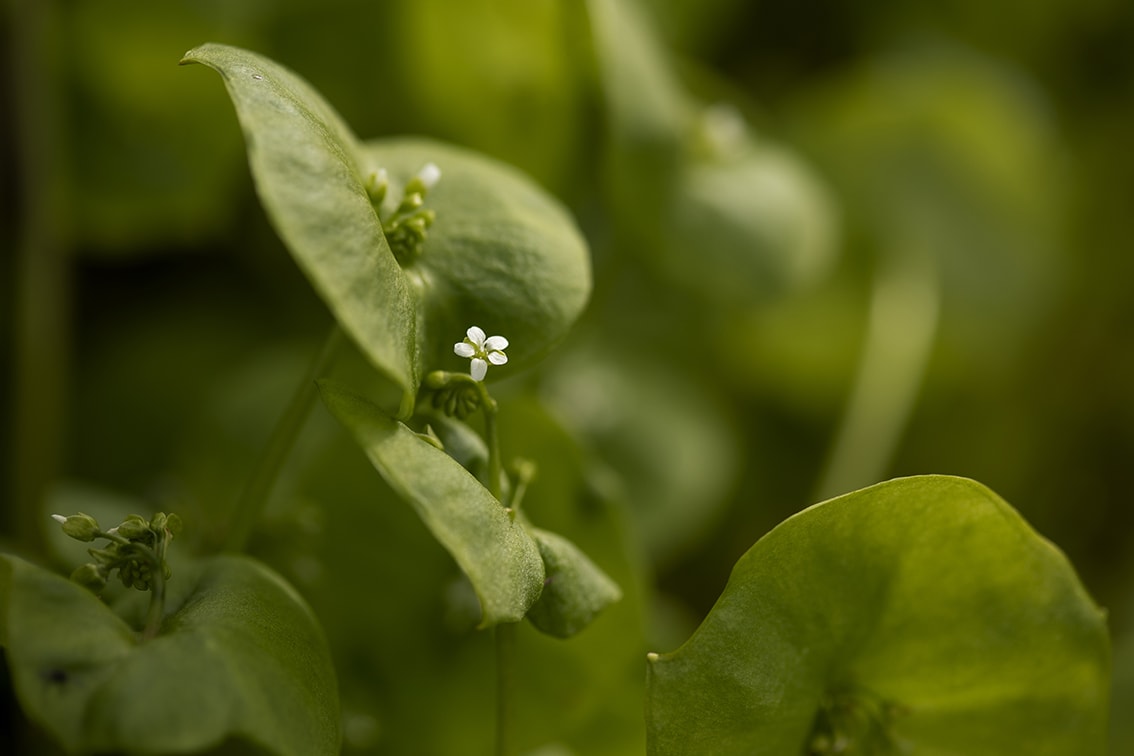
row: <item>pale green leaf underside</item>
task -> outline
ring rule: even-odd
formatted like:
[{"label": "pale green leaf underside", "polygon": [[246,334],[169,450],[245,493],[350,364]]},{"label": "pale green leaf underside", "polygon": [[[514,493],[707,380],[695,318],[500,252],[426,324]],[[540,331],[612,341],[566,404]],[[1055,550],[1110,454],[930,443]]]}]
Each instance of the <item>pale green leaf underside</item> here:
[{"label": "pale green leaf underside", "polygon": [[403,391],[401,412],[408,412],[419,381],[416,333],[417,309],[411,287],[389,247],[359,171],[357,142],[347,126],[311,86],[283,66],[254,53],[218,44],[205,44],[186,53],[182,63],[202,63],[221,73],[245,134],[253,178],[267,213],[294,258],[337,319],[370,360]]},{"label": "pale green leaf underside", "polygon": [[822,696],[843,691],[897,708],[889,724],[895,746],[932,756],[998,756],[1009,753],[1087,756],[1104,752],[1109,647],[1103,615],[1086,594],[1068,562],[1052,545],[1035,534],[1014,510],[985,487],[965,479],[931,476],[895,480],[834,499],[793,516],[763,538],[739,561],[721,598],[694,636],[676,652],[652,658],[648,676],[648,735],[651,754],[802,754],[809,740]]},{"label": "pale green leaf underside", "polygon": [[538,547],[520,523],[510,518],[501,504],[460,464],[368,401],[329,381],[320,382],[321,397],[330,411],[351,433],[391,488],[415,509],[425,525],[467,575],[478,597],[482,609],[481,627],[521,620],[541,593],[545,572]]},{"label": "pale green leaf underside", "polygon": [[244,557],[228,556],[211,558],[179,570],[170,583],[170,609],[159,637],[144,644],[123,620],[88,591],[67,580],[14,557],[0,557],[0,603],[5,604],[7,656],[17,694],[25,711],[72,752],[186,753],[207,749],[235,737],[280,755],[336,754],[340,745],[337,685],[326,641],[307,605],[286,583],[258,563]]}]

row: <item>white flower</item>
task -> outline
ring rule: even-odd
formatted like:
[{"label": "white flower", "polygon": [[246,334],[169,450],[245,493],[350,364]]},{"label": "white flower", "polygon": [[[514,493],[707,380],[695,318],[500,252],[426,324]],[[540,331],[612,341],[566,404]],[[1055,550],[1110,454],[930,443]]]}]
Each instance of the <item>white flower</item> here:
[{"label": "white flower", "polygon": [[439,168],[436,164],[429,162],[421,168],[416,177],[426,190],[430,189],[437,183],[441,176],[441,172]]},{"label": "white flower", "polygon": [[485,332],[477,326],[472,326],[467,331],[467,337],[461,342],[454,344],[454,351],[457,356],[471,359],[470,374],[475,381],[482,381],[487,373],[488,364],[503,365],[507,363],[508,359],[503,350],[507,348],[510,342],[504,337],[498,335],[486,338]]}]

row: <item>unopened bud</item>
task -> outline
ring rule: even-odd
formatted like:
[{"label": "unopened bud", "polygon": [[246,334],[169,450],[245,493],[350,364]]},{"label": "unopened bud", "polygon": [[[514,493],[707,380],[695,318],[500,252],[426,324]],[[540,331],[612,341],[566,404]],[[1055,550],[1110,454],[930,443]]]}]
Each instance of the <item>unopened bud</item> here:
[{"label": "unopened bud", "polygon": [[142,517],[135,514],[130,514],[115,530],[119,536],[132,540],[142,539],[151,532],[150,524]]},{"label": "unopened bud", "polygon": [[100,531],[97,521],[89,515],[82,513],[69,516],[52,515],[53,519],[60,523],[65,534],[74,539],[86,542],[93,541]]},{"label": "unopened bud", "polygon": [[106,576],[102,570],[97,565],[88,563],[77,568],[71,575],[71,580],[97,594],[102,592],[106,585]]}]

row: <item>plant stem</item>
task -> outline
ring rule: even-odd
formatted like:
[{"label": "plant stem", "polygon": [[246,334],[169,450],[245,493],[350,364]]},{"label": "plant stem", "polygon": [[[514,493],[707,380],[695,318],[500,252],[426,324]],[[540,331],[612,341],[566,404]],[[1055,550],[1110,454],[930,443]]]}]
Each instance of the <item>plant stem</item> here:
[{"label": "plant stem", "polygon": [[10,270],[1,271],[0,299],[11,296],[12,339],[11,440],[9,505],[0,509],[9,533],[26,549],[37,552],[42,546],[40,500],[62,466],[69,375],[71,275],[70,264],[72,237],[70,203],[66,172],[65,106],[60,71],[66,49],[60,31],[58,3],[48,0],[19,0],[9,4],[11,49],[4,62],[11,65],[13,157],[16,171],[15,196],[20,199],[18,239],[0,231],[0,244],[11,244],[14,254]]},{"label": "plant stem", "polygon": [[307,418],[316,398],[316,381],[333,361],[346,337],[336,323],[328,335],[320,351],[312,363],[272,433],[263,455],[237,503],[227,535],[225,550],[235,552],[243,550],[254,525],[262,513],[281,470]]},{"label": "plant stem", "polygon": [[508,756],[511,752],[509,734],[509,725],[511,717],[511,706],[513,678],[512,674],[515,648],[515,624],[511,623],[497,624],[494,629],[496,651],[497,689],[496,756]]},{"label": "plant stem", "polygon": [[164,569],[165,569],[166,537],[160,533],[156,539],[153,562],[151,566],[151,597],[147,615],[147,620],[142,636],[143,640],[151,640],[157,636],[164,618],[165,592],[166,587]]},{"label": "plant stem", "polygon": [[486,389],[481,383],[482,405],[484,416],[485,439],[488,450],[488,490],[498,501],[502,501],[502,467],[496,418],[497,410],[497,404],[488,394]]}]

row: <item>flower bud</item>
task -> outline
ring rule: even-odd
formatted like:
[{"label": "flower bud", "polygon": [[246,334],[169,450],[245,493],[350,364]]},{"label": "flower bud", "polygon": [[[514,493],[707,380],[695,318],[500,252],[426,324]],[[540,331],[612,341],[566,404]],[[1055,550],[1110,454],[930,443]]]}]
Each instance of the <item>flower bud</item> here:
[{"label": "flower bud", "polygon": [[63,532],[74,539],[86,542],[93,541],[100,531],[97,521],[89,515],[82,513],[69,516],[53,515],[53,519],[61,523]]},{"label": "flower bud", "polygon": [[145,519],[135,513],[127,516],[123,522],[114,529],[119,536],[132,540],[142,539],[151,532],[150,524]]},{"label": "flower bud", "polygon": [[71,575],[71,580],[97,594],[102,592],[106,585],[106,576],[102,570],[95,564],[88,563],[77,568]]}]

